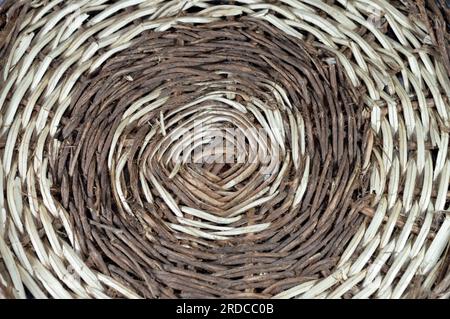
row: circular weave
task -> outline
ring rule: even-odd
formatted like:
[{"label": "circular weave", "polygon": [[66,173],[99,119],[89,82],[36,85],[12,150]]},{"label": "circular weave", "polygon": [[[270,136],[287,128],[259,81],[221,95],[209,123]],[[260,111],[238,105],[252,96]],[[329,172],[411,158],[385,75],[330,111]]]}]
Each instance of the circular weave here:
[{"label": "circular weave", "polygon": [[0,8],[0,298],[427,298],[450,298],[450,87],[449,36],[450,10],[444,1],[290,0],[271,1],[145,0],[19,0],[7,0]]}]

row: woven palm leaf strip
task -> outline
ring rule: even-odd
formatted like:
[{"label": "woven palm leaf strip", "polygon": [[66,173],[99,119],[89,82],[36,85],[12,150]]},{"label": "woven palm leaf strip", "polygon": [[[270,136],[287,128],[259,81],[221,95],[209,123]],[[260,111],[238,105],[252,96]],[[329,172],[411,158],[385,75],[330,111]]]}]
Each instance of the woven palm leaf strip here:
[{"label": "woven palm leaf strip", "polygon": [[[0,298],[171,298],[214,297],[291,298],[450,298],[449,134],[450,120],[449,10],[444,1],[418,1],[352,0],[216,1],[85,0],[7,1],[0,8],[0,162]],[[202,152],[195,162],[187,160],[211,134],[225,136],[232,130],[246,133],[224,155],[245,158],[231,163],[207,162]],[[254,148],[265,150],[266,158],[255,156]]]}]

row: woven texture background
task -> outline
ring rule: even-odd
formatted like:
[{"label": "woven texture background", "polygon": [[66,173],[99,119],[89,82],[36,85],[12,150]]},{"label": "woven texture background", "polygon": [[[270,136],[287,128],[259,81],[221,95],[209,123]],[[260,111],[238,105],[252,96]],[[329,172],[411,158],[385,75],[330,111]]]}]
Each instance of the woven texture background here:
[{"label": "woven texture background", "polygon": [[[450,114],[449,9],[445,1],[334,0],[232,1],[96,0],[6,0],[0,7],[0,298],[212,298],[450,298],[450,157],[449,148]],[[233,158],[243,156],[244,160],[221,163],[204,161],[208,154],[199,155],[194,164],[188,160],[212,133],[226,138],[231,130],[245,132],[244,139],[222,153]],[[253,152],[256,147],[268,155],[265,162]]]}]

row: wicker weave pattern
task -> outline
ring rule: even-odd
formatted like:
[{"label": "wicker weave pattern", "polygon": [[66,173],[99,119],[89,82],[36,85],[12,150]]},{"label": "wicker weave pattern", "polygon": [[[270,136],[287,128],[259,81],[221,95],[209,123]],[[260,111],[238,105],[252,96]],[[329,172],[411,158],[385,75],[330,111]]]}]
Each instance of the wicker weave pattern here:
[{"label": "wicker weave pattern", "polygon": [[[138,298],[199,297],[352,298],[450,297],[450,161],[449,144],[450,114],[450,66],[448,58],[448,13],[430,4],[359,0],[326,2],[307,0],[263,1],[156,1],[57,0],[51,1],[7,1],[2,10],[0,104],[1,141],[0,156],[0,297],[26,298],[26,290],[36,298],[102,298],[117,297]],[[256,143],[270,154],[264,173],[260,161],[237,166],[173,164],[186,137],[195,140],[213,130],[223,133],[232,128],[263,130],[269,138],[266,142],[256,132],[242,147],[247,154]],[[426,14],[434,14],[444,28],[433,28]],[[200,132],[190,130],[194,120],[204,123]],[[273,146],[280,150],[280,157],[273,156]]]}]

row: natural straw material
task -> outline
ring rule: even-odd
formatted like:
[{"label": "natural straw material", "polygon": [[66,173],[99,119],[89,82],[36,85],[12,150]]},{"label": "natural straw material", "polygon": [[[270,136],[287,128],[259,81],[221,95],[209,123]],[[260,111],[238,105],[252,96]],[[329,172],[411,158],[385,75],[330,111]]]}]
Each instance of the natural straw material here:
[{"label": "natural straw material", "polygon": [[[109,298],[191,298],[195,297],[310,298],[450,298],[450,157],[449,148],[450,116],[449,10],[443,1],[290,0],[278,1],[161,1],[140,0],[10,1],[0,6],[0,157],[0,298]],[[228,162],[209,161],[211,153],[196,154],[197,148],[214,135],[229,141],[234,147],[221,149]],[[230,139],[230,132],[238,132],[244,139]]]}]

